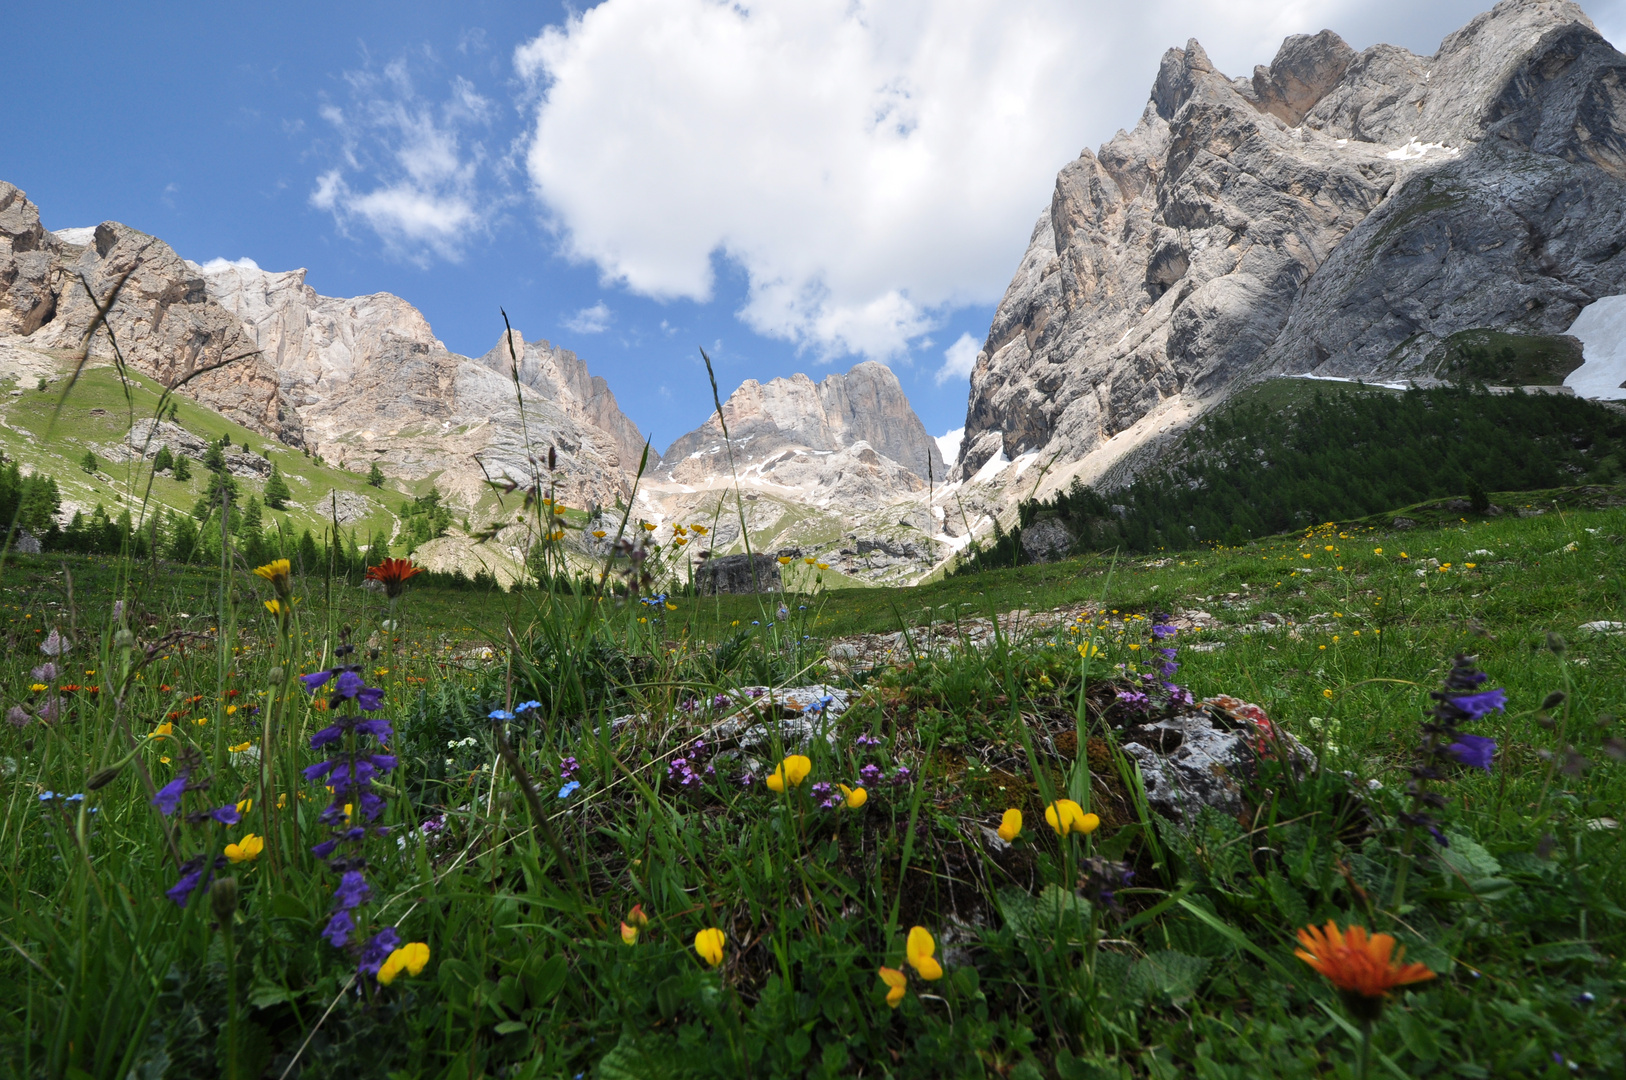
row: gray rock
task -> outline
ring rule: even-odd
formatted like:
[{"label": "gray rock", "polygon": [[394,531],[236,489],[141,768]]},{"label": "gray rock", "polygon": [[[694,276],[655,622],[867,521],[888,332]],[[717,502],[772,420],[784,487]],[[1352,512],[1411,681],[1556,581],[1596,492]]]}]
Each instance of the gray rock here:
[{"label": "gray rock", "polygon": [[1033,522],[1021,531],[1021,544],[1024,555],[1029,562],[1045,562],[1054,561],[1068,555],[1075,540],[1070,531],[1059,519],[1045,518]]},{"label": "gray rock", "polygon": [[1404,531],[1416,528],[1418,524],[1417,520],[1402,516],[1396,516],[1391,523],[1392,528],[1398,531]]},{"label": "gray rock", "polygon": [[[1181,399],[1183,424],[1240,385],[1283,373],[1390,379],[1429,375],[1428,354],[1452,333],[1479,326],[1517,333],[1563,334],[1586,302],[1626,290],[1626,56],[1602,39],[1580,8],[1566,0],[1506,0],[1444,40],[1432,58],[1382,44],[1356,54],[1332,32],[1289,38],[1271,65],[1244,82],[1221,75],[1195,41],[1166,53],[1139,125],[1063,168],[973,369],[965,433],[951,479],[968,479],[1000,453],[1058,460],[1046,483],[1064,487],[1084,458],[1173,398]],[[1087,463],[1095,476],[1138,443],[1129,438]],[[1010,504],[1029,493],[1016,484],[1002,496]]]},{"label": "gray rock", "polygon": [[[1241,784],[1257,775],[1260,746],[1277,747],[1295,759],[1298,769],[1312,765],[1315,757],[1294,738],[1276,727],[1268,737],[1250,720],[1218,708],[1209,708],[1128,728],[1123,735],[1123,750],[1138,762],[1150,806],[1173,820],[1186,821],[1203,806],[1232,816],[1244,810]],[[1242,710],[1258,709],[1237,701]]]},{"label": "gray rock", "polygon": [[694,572],[695,587],[701,595],[732,594],[749,594],[781,591],[781,568],[776,558],[765,554],[739,554],[712,558],[697,566]]}]

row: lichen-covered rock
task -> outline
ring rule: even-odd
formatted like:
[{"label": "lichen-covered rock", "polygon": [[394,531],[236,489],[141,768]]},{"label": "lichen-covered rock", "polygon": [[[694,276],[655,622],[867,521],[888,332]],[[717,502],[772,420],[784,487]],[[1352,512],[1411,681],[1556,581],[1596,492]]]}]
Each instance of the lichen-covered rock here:
[{"label": "lichen-covered rock", "polygon": [[1260,707],[1227,696],[1205,700],[1199,709],[1129,727],[1121,735],[1123,751],[1137,761],[1150,807],[1177,821],[1186,821],[1203,806],[1233,816],[1244,811],[1242,784],[1256,777],[1260,756],[1287,756],[1299,770],[1314,764],[1313,753],[1271,721]]},{"label": "lichen-covered rock", "polygon": [[695,586],[700,595],[733,594],[749,594],[781,591],[781,568],[775,556],[755,554],[740,554],[711,558],[700,564],[694,571]]}]

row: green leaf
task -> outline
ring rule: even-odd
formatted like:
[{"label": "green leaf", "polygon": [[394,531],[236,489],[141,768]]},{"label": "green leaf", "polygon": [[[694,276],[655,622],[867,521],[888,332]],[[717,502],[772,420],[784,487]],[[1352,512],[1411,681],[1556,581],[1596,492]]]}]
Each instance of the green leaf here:
[{"label": "green leaf", "polygon": [[273,896],[268,904],[273,917],[298,920],[308,923],[313,922],[311,914],[305,904],[292,894],[288,893],[278,893]]},{"label": "green leaf", "polygon": [[595,1071],[599,1080],[673,1080],[681,1075],[677,1070],[680,1058],[670,1040],[652,1039],[645,1046],[625,1032],[616,1046],[612,1048],[598,1064]]},{"label": "green leaf", "polygon": [[552,1000],[564,987],[568,974],[568,964],[565,956],[558,955],[544,960],[535,955],[525,965],[524,978],[526,992],[534,1006],[540,1006]]},{"label": "green leaf", "polygon": [[256,981],[250,990],[246,1000],[253,1008],[262,1009],[296,1000],[299,995],[281,986],[272,983],[262,978]]},{"label": "green leaf", "polygon": [[1127,982],[1129,993],[1143,1000],[1160,1001],[1181,1004],[1196,994],[1209,963],[1208,960],[1173,951],[1162,951],[1148,955],[1137,962],[1130,971]]},{"label": "green leaf", "polygon": [[1459,833],[1447,832],[1448,846],[1437,850],[1439,857],[1456,873],[1469,879],[1495,877],[1502,873],[1501,863],[1474,839]]},{"label": "green leaf", "polygon": [[1590,943],[1583,941],[1561,941],[1534,946],[1526,950],[1525,959],[1540,963],[1558,963],[1576,961],[1598,962],[1601,958]]},{"label": "green leaf", "polygon": [[500,1036],[527,1031],[527,1025],[519,1021],[510,1020],[498,1023],[494,1026],[493,1031]]}]

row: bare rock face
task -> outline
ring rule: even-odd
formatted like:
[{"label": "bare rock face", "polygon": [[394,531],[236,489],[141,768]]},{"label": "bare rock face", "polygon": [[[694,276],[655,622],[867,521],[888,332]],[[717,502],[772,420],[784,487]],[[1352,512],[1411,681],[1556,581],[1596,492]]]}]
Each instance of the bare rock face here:
[{"label": "bare rock face", "polygon": [[[278,371],[282,392],[299,414],[310,448],[336,463],[363,471],[375,461],[389,474],[417,480],[438,473],[437,484],[451,504],[472,507],[486,490],[485,480],[509,478],[528,485],[545,474],[548,448],[555,450],[557,495],[568,504],[584,507],[628,494],[615,435],[593,426],[579,402],[552,385],[521,380],[526,423],[522,424],[514,384],[502,370],[447,351],[417,308],[390,293],[345,299],[320,296],[306,283],[304,270],[275,273],[235,264],[215,263],[197,268],[213,300],[237,317]],[[584,366],[568,353],[590,387]]]},{"label": "bare rock face", "polygon": [[[585,363],[569,350],[553,346],[544,340],[526,343],[518,332],[510,332],[480,359],[480,363],[510,378],[514,376],[517,355],[519,381],[558,405],[560,409],[580,423],[596,427],[612,436],[622,469],[636,474],[647,442],[634,422],[621,411],[606,380],[590,374]],[[647,468],[652,468],[660,462],[660,453],[650,446]]]},{"label": "bare rock face", "polygon": [[91,344],[93,357],[112,358],[111,332],[125,361],[133,368],[183,392],[257,432],[298,445],[302,436],[298,417],[283,408],[274,371],[235,318],[210,300],[197,273],[162,241],[115,222],[103,222],[81,244],[67,243],[41,226],[37,207],[12,185],[0,181],[0,336],[25,339],[31,349],[79,350],[96,316],[98,303],[106,303],[119,279],[126,282]]},{"label": "bare rock face", "polygon": [[[924,481],[929,472],[941,480],[945,470],[939,449],[913,411],[894,373],[883,364],[866,360],[843,375],[833,374],[816,384],[802,373],[764,383],[748,379],[722,405],[736,468],[760,465],[788,450],[798,449],[815,454],[831,454],[861,442]],[[723,447],[722,426],[714,414],[700,428],[676,440],[663,455],[663,473],[690,482],[706,476],[728,474],[728,456]]]},{"label": "bare rock face", "polygon": [[1561,335],[1586,303],[1626,288],[1626,58],[1601,38],[1580,8],[1566,0],[1506,0],[1449,37],[1431,58],[1381,44],[1357,54],[1332,32],[1288,38],[1271,65],[1235,81],[1216,71],[1196,41],[1166,53],[1140,124],[1063,168],[975,364],[961,455],[950,478],[970,482],[988,463],[1033,454],[1059,463],[1046,479],[1049,491],[1121,452],[1108,440],[1171,414],[1184,423],[1245,382],[1282,373],[1350,376],[1422,374],[1429,351],[1450,334],[1473,327]]},{"label": "bare rock face", "polygon": [[731,594],[750,594],[781,591],[781,572],[776,557],[764,554],[737,554],[710,559],[700,565],[694,572],[695,585],[700,595]]}]

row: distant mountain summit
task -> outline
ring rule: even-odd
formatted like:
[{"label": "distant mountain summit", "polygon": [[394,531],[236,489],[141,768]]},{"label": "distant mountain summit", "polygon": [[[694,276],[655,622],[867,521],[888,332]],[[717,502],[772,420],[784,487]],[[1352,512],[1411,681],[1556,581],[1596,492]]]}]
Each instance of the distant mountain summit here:
[{"label": "distant mountain summit", "polygon": [[[966,427],[952,478],[986,483],[978,498],[1001,502],[1054,492],[1076,477],[1092,483],[1130,450],[1184,426],[1240,385],[1282,374],[1405,380],[1439,375],[1455,334],[1485,330],[1518,335],[1564,335],[1587,304],[1626,291],[1626,58],[1601,37],[1581,9],[1566,0],[1506,0],[1445,39],[1432,57],[1381,44],[1358,53],[1331,31],[1287,38],[1271,65],[1239,79],[1218,72],[1195,40],[1164,55],[1140,122],[1062,169],[973,369]],[[1002,463],[1028,458],[1050,466],[1042,481],[1012,485]]]}]

